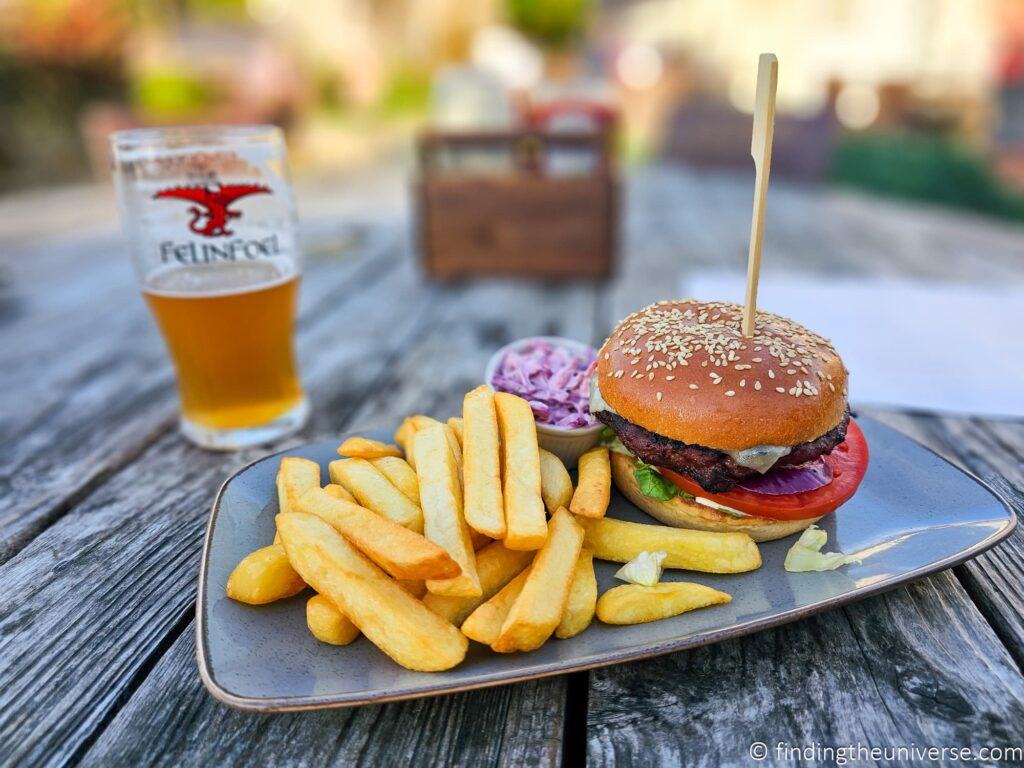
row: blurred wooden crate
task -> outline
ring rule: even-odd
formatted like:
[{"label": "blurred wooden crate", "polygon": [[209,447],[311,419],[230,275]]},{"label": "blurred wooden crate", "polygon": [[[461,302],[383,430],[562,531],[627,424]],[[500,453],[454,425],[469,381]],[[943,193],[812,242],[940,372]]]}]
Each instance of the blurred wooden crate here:
[{"label": "blurred wooden crate", "polygon": [[425,272],[437,279],[490,276],[508,276],[559,279],[602,278],[613,272],[618,226],[618,184],[610,153],[609,132],[570,132],[515,131],[486,133],[426,133],[419,138],[419,177],[415,185],[418,236]]}]

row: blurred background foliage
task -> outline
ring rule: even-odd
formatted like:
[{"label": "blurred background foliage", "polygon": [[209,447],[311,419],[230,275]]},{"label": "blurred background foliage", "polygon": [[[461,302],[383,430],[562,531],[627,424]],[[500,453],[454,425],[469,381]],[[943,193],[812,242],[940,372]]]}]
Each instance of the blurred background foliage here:
[{"label": "blurred background foliage", "polygon": [[1009,191],[992,172],[982,154],[943,137],[912,136],[872,136],[848,137],[836,150],[831,178],[838,183],[900,198],[944,204],[1024,222],[1024,196]]},{"label": "blurred background foliage", "polygon": [[275,122],[287,129],[296,173],[329,176],[387,155],[408,155],[411,134],[425,125],[499,127],[512,124],[543,103],[596,104],[614,117],[625,163],[672,163],[749,172],[749,120],[757,53],[771,49],[781,58],[775,177],[798,183],[837,184],[1019,220],[1024,208],[1024,4],[1021,0],[689,0],[0,0],[0,194],[65,183],[106,182],[106,135],[119,128],[194,122]]},{"label": "blurred background foliage", "polygon": [[585,28],[590,4],[589,0],[509,0],[507,4],[509,22],[529,38],[542,45],[554,48],[562,48],[570,45],[579,40]]}]

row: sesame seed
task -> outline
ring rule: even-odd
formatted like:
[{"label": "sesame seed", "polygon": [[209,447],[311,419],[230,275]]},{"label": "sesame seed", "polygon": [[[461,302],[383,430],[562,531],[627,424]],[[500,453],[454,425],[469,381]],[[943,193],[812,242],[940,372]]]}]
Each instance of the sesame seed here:
[{"label": "sesame seed", "polygon": [[774,370],[773,372],[770,368],[768,371],[768,377],[772,379],[776,378],[775,377]]},{"label": "sesame seed", "polygon": [[731,397],[735,395],[735,391],[731,390],[729,390],[725,392],[726,397],[727,396],[729,396]]},{"label": "sesame seed", "polygon": [[761,385],[760,381],[755,381],[754,385],[754,389],[756,390],[760,390],[761,389]]},{"label": "sesame seed", "polygon": [[776,387],[776,392],[781,393],[785,393],[786,391],[784,387]]},{"label": "sesame seed", "polygon": [[663,393],[659,391],[659,392],[656,393],[656,399],[659,401],[661,401],[663,397]]},{"label": "sesame seed", "polygon": [[675,378],[675,376],[673,375],[668,375],[670,376],[666,376],[666,380],[669,381],[673,381]]},{"label": "sesame seed", "polygon": [[692,383],[688,385],[691,390],[695,390],[698,389],[698,385],[694,383]]}]

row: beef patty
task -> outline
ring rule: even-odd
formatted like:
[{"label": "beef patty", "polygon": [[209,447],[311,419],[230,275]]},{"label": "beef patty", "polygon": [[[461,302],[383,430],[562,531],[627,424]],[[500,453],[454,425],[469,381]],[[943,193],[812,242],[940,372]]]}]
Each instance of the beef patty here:
[{"label": "beef patty", "polygon": [[[645,463],[666,468],[687,475],[710,493],[721,493],[731,490],[745,478],[758,474],[756,470],[741,466],[728,454],[714,449],[671,439],[645,429],[609,411],[600,411],[593,415],[613,430],[625,446]],[[850,413],[848,408],[838,425],[817,439],[795,445],[789,454],[779,459],[775,466],[795,465],[805,463],[830,452],[845,439]]]}]

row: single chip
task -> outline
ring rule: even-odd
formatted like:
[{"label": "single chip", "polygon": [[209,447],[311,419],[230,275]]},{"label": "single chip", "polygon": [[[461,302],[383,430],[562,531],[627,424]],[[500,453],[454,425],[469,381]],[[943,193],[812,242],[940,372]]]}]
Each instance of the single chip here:
[{"label": "single chip", "polygon": [[419,505],[418,479],[412,466],[404,459],[396,457],[380,457],[369,461],[376,468],[397,488],[415,504]]},{"label": "single chip", "polygon": [[577,486],[572,498],[569,508],[571,512],[582,517],[601,518],[605,516],[610,502],[611,476],[609,448],[598,446],[587,451],[580,457],[578,467],[579,474]]},{"label": "single chip", "polygon": [[237,601],[253,605],[265,604],[293,596],[305,589],[306,584],[291,566],[284,548],[281,544],[274,544],[255,551],[243,558],[229,576],[226,591],[228,597]]},{"label": "single chip", "polygon": [[541,474],[535,422],[529,403],[522,398],[506,393],[500,392],[493,395],[501,439],[503,482],[502,488],[506,527],[505,543],[510,549],[535,550],[543,547],[548,535],[545,509],[541,495]]},{"label": "single chip", "polygon": [[326,493],[336,499],[340,499],[354,503],[358,503],[355,497],[341,485],[331,483],[324,486],[323,489]]},{"label": "single chip", "polygon": [[416,532],[423,532],[423,517],[421,509],[399,490],[375,467],[365,459],[353,458],[333,461],[329,465],[329,471],[332,482],[342,485],[355,496],[360,505]]},{"label": "single chip", "polygon": [[552,453],[544,449],[539,449],[539,455],[541,474],[541,491],[543,502],[548,512],[553,513],[560,507],[568,507],[572,499],[574,490],[571,478],[562,460]]},{"label": "single chip", "polygon": [[456,666],[464,659],[468,645],[466,638],[458,629],[430,610],[359,552],[328,524],[315,516],[303,513],[278,515],[277,522],[290,563],[306,582],[336,605],[368,639],[404,668],[419,671],[442,671]]},{"label": "single chip", "polygon": [[407,462],[414,467],[414,460],[412,443],[416,429],[415,426],[409,418],[405,418],[394,434],[395,442],[403,449]]},{"label": "single chip", "polygon": [[359,637],[361,631],[330,600],[322,595],[315,595],[306,602],[306,615],[307,625],[311,633],[320,641],[328,644],[342,646],[349,644]]},{"label": "single chip", "polygon": [[658,620],[708,606],[731,602],[730,595],[700,584],[684,582],[664,582],[651,586],[628,584],[615,587],[604,593],[597,602],[596,613],[601,622],[618,625],[643,623]]},{"label": "single chip", "polygon": [[552,516],[549,536],[534,560],[524,587],[501,628],[500,634],[491,647],[498,652],[529,651],[540,647],[550,636],[559,624],[566,607],[583,539],[583,531],[569,511],[562,507]]},{"label": "single chip", "polygon": [[394,435],[397,444],[403,448],[406,460],[415,470],[415,463],[414,440],[416,432],[426,427],[440,422],[430,417],[420,414],[405,418]]},{"label": "single chip", "polygon": [[309,489],[315,487],[320,487],[320,467],[318,463],[307,459],[296,457],[282,457],[276,479],[276,485],[278,496],[279,510],[282,514],[294,511],[293,504],[299,497]]},{"label": "single chip", "polygon": [[452,428],[461,445],[463,441],[464,424],[463,417],[459,417],[450,417],[447,421],[448,426]]},{"label": "single chip", "polygon": [[417,432],[415,443],[416,463],[424,521],[424,532],[427,538],[445,550],[461,566],[462,572],[453,578],[427,580],[427,589],[434,593],[466,597],[479,596],[482,592],[475,566],[475,556],[468,527],[464,519],[462,493],[453,454],[446,435],[446,425],[435,424]]},{"label": "single chip", "polygon": [[453,429],[448,424],[443,424],[442,427],[456,466],[456,473],[459,483],[459,489],[461,494],[463,481],[463,463],[462,446]]},{"label": "single chip", "polygon": [[567,602],[555,634],[559,639],[567,639],[582,633],[590,624],[594,616],[597,598],[597,585],[593,562],[593,552],[583,547],[577,560]]},{"label": "single chip", "polygon": [[373,459],[386,456],[401,457],[403,453],[397,446],[362,437],[349,437],[336,449],[341,456],[368,459]]},{"label": "single chip", "polygon": [[463,422],[464,499],[466,520],[471,528],[492,538],[500,539],[506,536],[505,512],[502,499],[499,432],[493,394],[488,386],[481,386],[466,394],[463,403]]},{"label": "single chip", "polygon": [[756,570],[761,564],[761,556],[756,544],[745,532],[710,532],[628,522],[610,518],[593,519],[578,517],[578,521],[585,531],[585,546],[593,550],[595,558],[623,563],[628,562],[645,550],[666,552],[663,567],[715,573],[738,573]]}]

